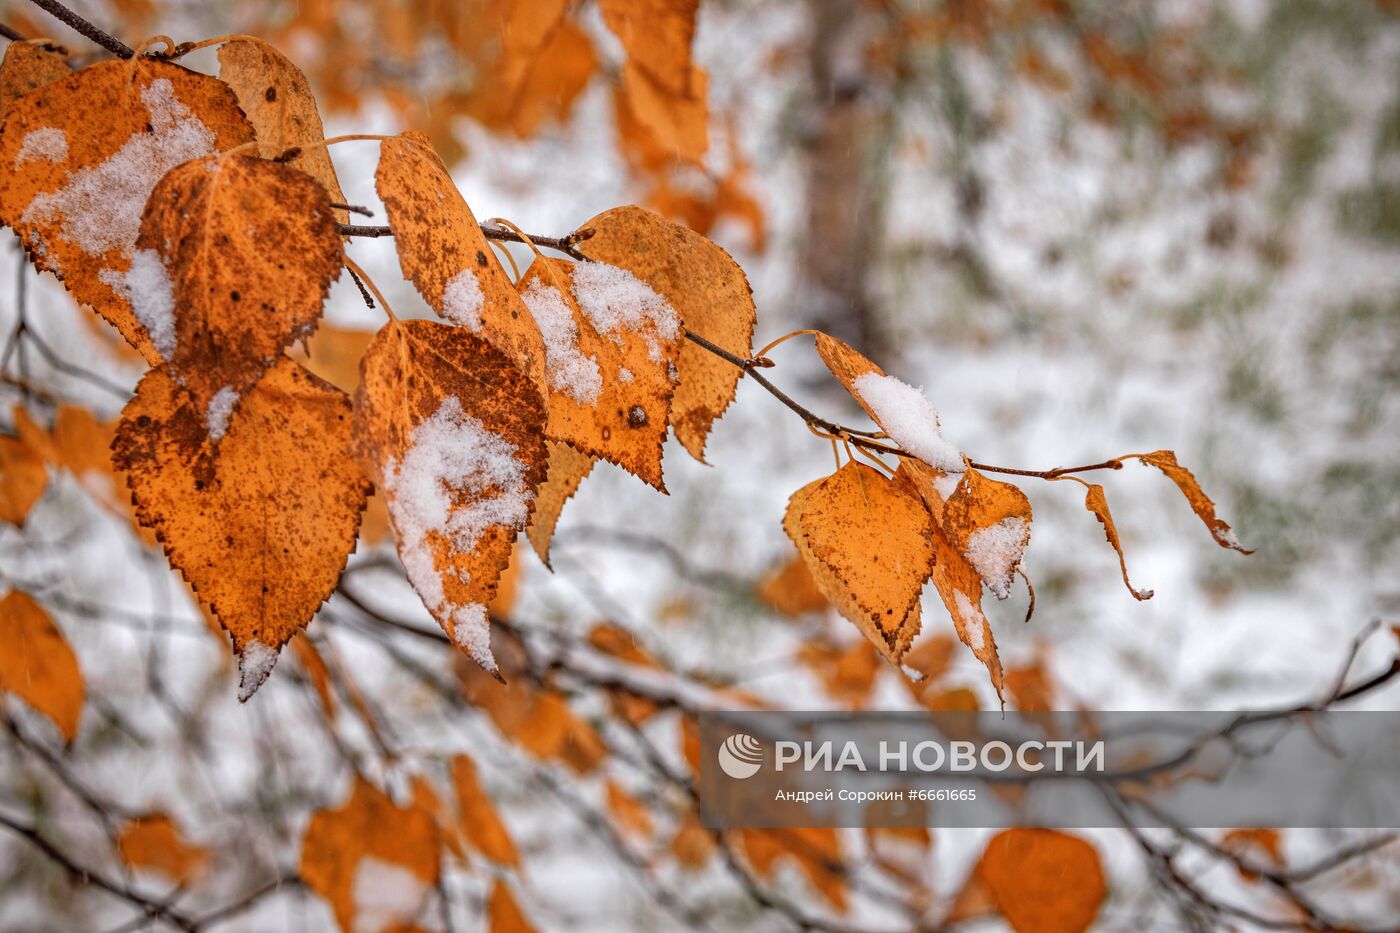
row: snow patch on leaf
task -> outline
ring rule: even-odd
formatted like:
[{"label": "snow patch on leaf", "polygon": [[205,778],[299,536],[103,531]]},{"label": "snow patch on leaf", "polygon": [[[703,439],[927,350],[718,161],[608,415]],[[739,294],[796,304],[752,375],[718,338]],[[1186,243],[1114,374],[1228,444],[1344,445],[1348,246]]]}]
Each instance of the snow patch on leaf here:
[{"label": "snow patch on leaf", "polygon": [[442,301],[442,313],[450,320],[474,333],[479,333],[482,325],[481,314],[484,303],[484,295],[475,273],[470,268],[465,268],[445,284]]},{"label": "snow patch on leaf", "polygon": [[998,599],[1005,599],[1009,596],[1012,579],[1023,554],[1029,535],[1028,523],[1024,519],[1013,516],[971,534],[967,541],[966,555],[981,579]]},{"label": "snow patch on leaf", "polygon": [[131,254],[130,267],[123,273],[109,268],[100,270],[98,278],[129,303],[137,319],[145,329],[153,344],[164,359],[170,359],[176,349],[175,308],[172,283],[159,254],[153,249],[141,249]]},{"label": "snow patch on leaf", "polygon": [[240,682],[238,692],[238,701],[245,702],[251,698],[267,679],[276,664],[280,650],[254,639],[243,646],[239,659]]},{"label": "snow patch on leaf", "polygon": [[665,299],[627,270],[601,262],[582,262],[572,267],[572,289],[582,311],[596,330],[620,343],[623,331],[646,334],[651,361],[662,362],[661,340],[672,341],[679,335],[681,326],[679,315]]},{"label": "snow patch on leaf", "polygon": [[[385,470],[389,509],[400,538],[400,551],[407,577],[430,610],[453,620],[453,638],[483,666],[494,671],[484,608],[477,604],[450,606],[433,551],[433,538],[445,539],[453,548],[469,553],[488,529],[498,525],[516,532],[527,524],[533,493],[528,486],[526,465],[518,458],[516,446],[485,428],[480,421],[464,413],[460,400],[452,395],[443,400],[435,414],[414,428],[402,464],[390,459]],[[465,504],[454,506],[454,495],[471,497]]]},{"label": "snow patch on leaf", "polygon": [[602,375],[596,359],[579,351],[579,329],[567,302],[557,289],[541,280],[536,280],[521,295],[538,326],[545,345],[547,375],[552,389],[564,393],[580,404],[591,405],[596,403],[602,391]]},{"label": "snow patch on leaf", "polygon": [[239,398],[238,393],[230,386],[225,386],[214,395],[209,404],[206,415],[206,423],[209,433],[210,439],[217,442],[223,437],[226,432],[234,410]]},{"label": "snow patch on leaf", "polygon": [[61,189],[36,196],[20,218],[30,225],[61,219],[62,235],[91,256],[100,256],[115,248],[129,253],[135,241],[146,201],[159,180],[172,168],[215,151],[215,135],[178,98],[170,79],[157,79],[141,92],[141,100],[149,114],[150,132],[135,134],[107,160],[73,173]]},{"label": "snow patch on leaf", "polygon": [[60,129],[45,126],[27,133],[15,158],[15,168],[28,161],[46,161],[52,163],[61,163],[67,160],[68,152],[68,144],[66,134]]},{"label": "snow patch on leaf", "polygon": [[874,413],[875,419],[889,436],[904,449],[922,459],[929,465],[946,473],[962,473],[965,467],[961,453],[940,435],[938,413],[922,391],[892,376],[867,373],[855,379],[853,385],[860,397]]},{"label": "snow patch on leaf", "polygon": [[963,636],[963,640],[974,653],[982,651],[985,647],[984,628],[987,624],[985,617],[981,609],[977,606],[962,591],[956,591],[955,600],[960,618],[967,624],[959,627],[959,634]]}]

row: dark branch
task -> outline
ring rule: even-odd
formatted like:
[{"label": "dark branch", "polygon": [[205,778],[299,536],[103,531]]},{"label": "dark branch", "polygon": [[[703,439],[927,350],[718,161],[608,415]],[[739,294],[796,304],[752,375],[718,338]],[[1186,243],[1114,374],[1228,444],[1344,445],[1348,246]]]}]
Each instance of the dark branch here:
[{"label": "dark branch", "polygon": [[101,46],[120,58],[130,59],[135,51],[115,37],[103,31],[56,0],[30,0],[36,5],[95,43]]}]

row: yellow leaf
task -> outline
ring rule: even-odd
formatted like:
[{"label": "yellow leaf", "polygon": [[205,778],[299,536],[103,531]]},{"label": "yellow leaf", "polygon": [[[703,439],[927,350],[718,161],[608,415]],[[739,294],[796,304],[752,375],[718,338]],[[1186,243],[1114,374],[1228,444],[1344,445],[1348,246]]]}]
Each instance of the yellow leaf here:
[{"label": "yellow leaf", "polygon": [[918,499],[871,467],[852,461],[829,477],[802,488],[791,497],[783,526],[806,560],[820,589],[847,618],[854,622],[887,658],[897,664],[919,630],[918,607],[921,589],[935,568],[929,515]]},{"label": "yellow leaf", "polygon": [[1216,516],[1214,503],[1201,489],[1198,482],[1190,470],[1179,464],[1173,451],[1161,450],[1141,455],[1139,459],[1145,464],[1156,467],[1175,483],[1187,499],[1196,515],[1203,521],[1220,547],[1233,549],[1249,555],[1254,552],[1242,547],[1228,523]]},{"label": "yellow leaf", "polygon": [[941,525],[951,544],[968,559],[987,588],[999,599],[1006,599],[1030,537],[1032,518],[1031,505],[1024,493],[1012,484],[990,479],[970,467],[963,473],[955,491],[946,501],[941,518]]},{"label": "yellow leaf", "polygon": [[759,584],[756,594],[761,601],[774,611],[789,618],[795,618],[824,609],[830,604],[818,586],[802,554],[795,554],[788,561],[771,571]]},{"label": "yellow leaf", "polygon": [[211,854],[203,847],[190,844],[182,836],[170,817],[162,813],[153,813],[127,822],[120,831],[117,841],[118,851],[123,861],[132,868],[159,871],[175,882],[186,885],[198,878],[208,866]]},{"label": "yellow leaf", "polygon": [[1075,836],[1049,829],[1008,829],[997,834],[988,843],[968,885],[980,887],[1016,933],[1082,933],[1092,925],[1107,891],[1099,856],[1091,844]]},{"label": "yellow leaf", "polygon": [[708,90],[708,75],[703,69],[692,65],[689,80],[693,93],[680,95],[657,83],[653,77],[629,59],[623,66],[620,83],[615,91],[618,96],[618,107],[627,109],[636,123],[651,139],[650,144],[673,159],[697,164],[701,163],[709,145],[707,96]]},{"label": "yellow leaf", "polygon": [[68,76],[73,72],[67,62],[67,53],[62,47],[45,38],[11,42],[5,52],[3,61],[0,65],[0,119],[2,119],[14,102],[31,91]]},{"label": "yellow leaf", "polygon": [[267,677],[282,645],[308,623],[321,603],[334,591],[353,545],[368,486],[347,455],[350,443],[350,407],[344,395],[285,358],[243,397],[216,452],[209,439],[204,416],[164,369],[150,370],[125,408],[113,447],[115,465],[126,472],[141,522],[155,530],[172,562],[229,632],[241,666],[240,698],[246,700]]},{"label": "yellow leaf", "polygon": [[[300,69],[269,44],[259,39],[236,38],[219,47],[220,78],[235,91],[240,106],[255,128],[261,156],[272,160],[288,149],[310,146],[286,163],[311,176],[322,185],[332,202],[346,202],[326,146],[319,145],[324,139],[324,129],[309,82]],[[348,212],[338,208],[334,214],[340,223],[348,221]]]},{"label": "yellow leaf", "polygon": [[459,326],[482,337],[511,359],[544,391],[545,348],[540,333],[509,278],[495,258],[473,214],[425,137],[412,131],[382,143],[375,185],[388,213],[402,272],[434,310]]},{"label": "yellow leaf", "polygon": [[959,638],[987,668],[991,682],[1001,698],[1003,689],[1003,673],[995,640],[989,623],[981,607],[982,582],[976,570],[963,554],[949,540],[942,528],[940,519],[946,508],[933,477],[938,472],[918,461],[904,459],[896,473],[896,483],[910,490],[922,500],[931,519],[931,541],[936,555],[932,579],[951,618]]},{"label": "yellow leaf", "polygon": [[422,320],[388,323],[371,344],[363,363],[363,379],[355,398],[356,457],[362,470],[385,493],[399,554],[410,582],[446,634],[484,668],[495,673],[486,608],[492,601],[518,532],[528,524],[536,491],[545,476],[544,402],[526,376],[503,354],[465,329]]},{"label": "yellow leaf", "polygon": [[648,74],[657,84],[676,96],[689,97],[699,90],[692,85],[691,51],[699,0],[599,0],[605,24],[620,40],[631,63]]},{"label": "yellow leaf", "polygon": [[513,840],[498,814],[494,803],[479,784],[475,763],[463,753],[452,760],[452,773],[457,799],[460,829],[465,839],[474,849],[495,862],[516,868],[520,866],[519,856]]},{"label": "yellow leaf", "polygon": [[525,918],[509,889],[499,878],[494,884],[487,907],[489,922],[489,933],[536,933],[535,929]]},{"label": "yellow leaf", "polygon": [[43,456],[30,445],[20,438],[0,436],[0,521],[19,526],[23,524],[33,506],[42,495],[47,485],[47,474]]},{"label": "yellow leaf", "polygon": [[375,889],[381,884],[392,884],[396,892],[395,904],[401,904],[399,895],[416,890],[422,900],[439,879],[439,834],[432,815],[418,806],[398,807],[377,788],[357,777],[351,796],[340,808],[321,810],[311,816],[301,847],[300,874],[307,886],[329,902],[342,931],[369,929],[380,933],[409,923],[418,912],[411,907],[403,916],[384,916]]},{"label": "yellow leaf", "polygon": [[596,459],[578,451],[566,444],[548,439],[546,443],[548,453],[547,476],[537,495],[535,510],[526,534],[540,559],[548,568],[550,543],[563,507],[576,491],[596,463]]},{"label": "yellow leaf", "polygon": [[218,443],[243,395],[281,355],[281,349],[313,332],[331,283],[342,270],[342,244],[326,190],[307,174],[285,165],[249,156],[213,157],[191,161],[170,171],[151,192],[126,281],[134,307],[176,380],[192,395],[212,439]]},{"label": "yellow leaf", "polygon": [[[0,164],[7,166],[6,184],[0,187],[0,220],[20,234],[37,268],[54,272],[79,302],[91,307],[114,325],[151,365],[163,360],[131,302],[134,283],[142,294],[159,295],[162,272],[144,262],[130,275],[143,209],[150,194],[165,173],[183,163],[254,140],[253,129],[238,106],[233,91],[220,81],[154,58],[143,57],[135,61],[103,61],[49,83],[14,102],[0,130]],[[163,305],[159,301],[145,308],[159,318]]]},{"label": "yellow leaf", "polygon": [[73,650],[44,608],[26,592],[14,590],[0,600],[0,631],[4,632],[5,650],[0,652],[0,688],[18,696],[53,722],[69,743],[76,737],[85,694],[83,677]]},{"label": "yellow leaf", "polygon": [[662,454],[674,388],[673,363],[678,354],[679,320],[672,306],[629,272],[600,262],[574,263],[536,259],[518,285],[525,304],[545,339],[549,439],[565,442],[586,455],[612,461],[663,492]]},{"label": "yellow leaf", "polygon": [[[751,355],[756,312],[748,280],[729,254],[714,243],[641,207],[626,206],[612,209],[587,221],[580,229],[593,229],[593,236],[579,245],[580,251],[593,258],[627,270],[667,300],[678,313],[685,328],[744,360]],[[732,401],[742,370],[688,340],[682,343],[676,363],[678,384],[671,402],[671,423],[677,438],[695,458],[703,461],[705,443],[712,426]]]}]

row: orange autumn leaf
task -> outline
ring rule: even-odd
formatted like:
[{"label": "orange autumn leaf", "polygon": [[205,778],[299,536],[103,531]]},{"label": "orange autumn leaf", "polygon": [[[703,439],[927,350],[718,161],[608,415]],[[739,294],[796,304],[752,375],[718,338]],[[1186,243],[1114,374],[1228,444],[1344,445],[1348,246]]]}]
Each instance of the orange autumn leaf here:
[{"label": "orange autumn leaf", "polygon": [[945,513],[946,505],[938,489],[937,471],[918,461],[904,459],[896,473],[896,483],[911,491],[924,503],[931,520],[931,541],[936,556],[932,578],[959,638],[987,668],[991,682],[999,697],[1003,696],[1003,672],[993,632],[981,606],[982,582],[976,570],[960,550],[954,547],[942,529],[940,518]]},{"label": "orange autumn leaf", "polygon": [[335,716],[335,702],[330,680],[330,672],[325,660],[309,637],[304,632],[298,637],[294,637],[290,643],[298,663],[317,695],[327,720],[333,720]]},{"label": "orange autumn leaf", "polygon": [[84,680],[76,657],[70,645],[44,608],[29,594],[13,589],[0,602],[0,631],[4,632],[5,650],[0,653],[0,689],[18,696],[53,722],[69,743],[76,737],[85,695]]},{"label": "orange autumn leaf", "polygon": [[489,933],[536,933],[535,928],[528,922],[508,887],[501,880],[496,879],[487,905],[488,927]]},{"label": "orange autumn leaf", "polygon": [[573,22],[565,21],[552,31],[541,47],[516,74],[517,85],[513,89],[497,86],[482,89],[470,96],[468,111],[488,128],[512,132],[520,138],[532,137],[543,125],[564,120],[598,68],[597,53],[586,31]]},{"label": "orange autumn leaf", "polygon": [[651,837],[653,828],[651,816],[645,805],[614,780],[610,779],[606,782],[605,801],[607,810],[617,828],[625,834],[645,840]]},{"label": "orange autumn leaf", "polygon": [[1260,874],[1248,867],[1251,863],[1265,869],[1281,869],[1285,865],[1282,847],[1282,835],[1277,828],[1240,828],[1226,832],[1220,842],[1220,848],[1240,861],[1236,868],[1243,880],[1257,883]]},{"label": "orange autumn leaf", "polygon": [[802,488],[791,497],[784,519],[784,529],[797,546],[822,592],[892,661],[898,664],[919,629],[918,605],[921,589],[935,568],[929,515],[917,498],[871,467],[851,461],[831,476]]},{"label": "orange autumn leaf", "polygon": [[789,860],[799,867],[817,891],[837,910],[844,912],[847,905],[847,886],[844,876],[839,837],[835,828],[812,828],[742,829],[736,833],[745,857],[759,877],[769,880],[780,860]]},{"label": "orange autumn leaf", "polygon": [[[322,185],[332,202],[344,203],[345,199],[327,148],[320,144],[324,139],[324,128],[310,84],[302,71],[267,42],[251,37],[238,37],[219,46],[220,78],[234,90],[240,106],[255,128],[259,154],[266,159],[274,159],[293,147],[302,150],[287,164],[309,175]],[[335,217],[341,223],[348,221],[348,212],[336,208]]]},{"label": "orange autumn leaf", "polygon": [[1048,712],[1057,708],[1056,701],[1057,691],[1045,669],[1043,660],[1038,659],[1035,663],[1023,668],[1017,668],[1006,671],[1005,678],[1006,687],[1011,696],[1014,708],[1023,712]]},{"label": "orange autumn leaf", "polygon": [[1215,540],[1221,547],[1233,549],[1245,554],[1254,552],[1242,547],[1229,524],[1216,516],[1214,503],[1201,489],[1197,480],[1190,470],[1179,464],[1173,451],[1167,449],[1137,456],[1141,462],[1158,469],[1174,482],[1188,501],[1192,509],[1207,527]]},{"label": "orange autumn leaf", "polygon": [[155,543],[154,535],[138,523],[125,477],[113,466],[111,448],[117,423],[100,421],[86,408],[64,404],[58,407],[51,431],[43,431],[19,405],[15,409],[16,428],[21,437],[55,466],[70,472],[87,493],[112,514],[130,523],[146,545]]},{"label": "orange autumn leaf", "polygon": [[[342,931],[387,931],[409,923],[417,911],[404,902],[414,899],[403,894],[416,892],[420,901],[438,881],[440,836],[431,813],[417,806],[399,807],[380,790],[357,777],[350,798],[339,808],[320,810],[311,816],[302,844],[299,874],[309,888],[329,902]],[[391,887],[395,891],[394,906],[402,910],[386,912],[375,896],[379,887]]]},{"label": "orange autumn leaf", "polygon": [[798,650],[797,658],[822,681],[826,693],[844,708],[862,709],[868,700],[881,665],[879,656],[870,640],[862,639],[842,649],[832,645],[815,642],[807,642]]},{"label": "orange autumn leaf", "polygon": [[43,455],[24,439],[0,435],[0,521],[18,526],[23,525],[32,507],[42,495],[49,481]]},{"label": "orange autumn leaf", "polygon": [[[230,89],[220,81],[155,58],[142,57],[134,61],[103,61],[43,86],[13,103],[0,130],[0,164],[15,167],[0,190],[0,221],[16,230],[37,267],[57,274],[75,298],[107,318],[152,366],[163,360],[147,331],[174,310],[160,299],[166,272],[144,259],[133,269],[143,208],[160,179],[177,165],[252,141],[254,133]],[[138,293],[159,298],[144,309],[155,315],[143,322],[130,301]]]},{"label": "orange autumn leaf", "polygon": [[789,618],[796,618],[809,613],[825,609],[830,603],[818,586],[802,554],[794,554],[789,560],[768,573],[760,582],[756,591],[757,598],[775,612]]},{"label": "orange autumn leaf", "polygon": [[418,774],[410,779],[410,799],[412,807],[422,810],[431,816],[444,848],[458,859],[464,859],[465,855],[461,835],[453,815],[437,792],[432,783],[424,775]]},{"label": "orange autumn leaf", "polygon": [[692,84],[691,51],[699,0],[599,0],[605,25],[619,38],[630,62],[643,71],[673,96],[692,97],[697,90]]},{"label": "orange autumn leaf", "polygon": [[692,812],[687,814],[669,844],[668,849],[682,867],[692,871],[703,868],[709,861],[718,846],[714,831],[707,828],[701,823],[697,813]]},{"label": "orange autumn leaf", "polygon": [[164,368],[149,371],[126,406],[113,445],[114,464],[126,473],[141,524],[154,529],[170,560],[230,634],[241,669],[240,699],[247,700],[268,676],[282,646],[307,623],[336,586],[355,541],[368,486],[348,457],[352,413],[345,395],[283,357],[241,400],[216,451],[210,440],[204,416]]},{"label": "orange autumn leaf", "polygon": [[363,380],[355,396],[355,456],[362,470],[385,493],[399,554],[410,582],[447,635],[486,670],[495,672],[486,607],[492,602],[518,532],[528,524],[536,491],[545,476],[544,403],[524,373],[502,353],[464,328],[418,320],[386,324],[369,348],[363,363]]},{"label": "orange autumn leaf", "polygon": [[519,868],[520,864],[519,856],[512,837],[500,818],[494,803],[480,785],[475,764],[468,756],[462,754],[453,758],[451,768],[458,809],[458,826],[467,843],[479,853],[497,863]]},{"label": "orange autumn leaf", "polygon": [[1129,579],[1121,541],[1109,507],[1103,486],[1096,484],[1084,483],[1086,489],[1085,508],[1094,514],[1103,527],[1106,539],[1116,552],[1120,565],[1121,576],[1125,585],[1136,600],[1145,601],[1154,595],[1154,590],[1139,590],[1133,587]]},{"label": "orange autumn leaf", "polygon": [[997,834],[988,843],[968,885],[983,888],[997,911],[1017,933],[1082,933],[1090,928],[1106,895],[1106,883],[1098,854],[1090,843],[1072,835],[1048,829],[1008,829]]},{"label": "orange autumn leaf", "polygon": [[[685,329],[746,360],[751,354],[756,312],[749,283],[737,263],[721,247],[649,210],[627,205],[597,215],[580,227],[594,231],[578,248],[589,257],[627,270],[667,300],[680,316]],[[675,361],[678,384],[671,402],[671,424],[677,438],[696,459],[703,461],[705,444],[711,428],[733,400],[741,370],[688,340],[683,341]]]},{"label": "orange autumn leaf", "polygon": [[536,500],[536,507],[526,534],[540,560],[549,568],[549,551],[554,531],[563,508],[593,468],[596,458],[580,452],[567,444],[552,440],[546,440],[548,458],[546,480],[540,487]]},{"label": "orange autumn leaf", "polygon": [[376,333],[375,330],[339,326],[329,321],[322,321],[312,336],[306,341],[304,351],[298,345],[289,352],[310,371],[348,394],[353,394],[358,387],[360,379],[360,363]]},{"label": "orange autumn leaf", "polygon": [[67,61],[67,54],[63,47],[47,39],[35,39],[24,41],[13,41],[7,47],[0,68],[0,119],[4,116],[14,102],[31,91],[70,75],[72,71]]},{"label": "orange autumn leaf", "polygon": [[487,243],[476,220],[426,137],[411,131],[383,142],[375,178],[377,191],[386,207],[404,277],[413,283],[422,297],[440,316],[485,339],[521,368],[544,391],[545,346],[537,326]]},{"label": "orange autumn leaf", "polygon": [[129,821],[120,829],[116,844],[121,858],[131,868],[159,871],[175,882],[186,885],[198,878],[207,868],[210,861],[210,853],[206,848],[186,842],[170,817],[162,813],[152,813]]},{"label": "orange autumn leaf", "polygon": [[680,95],[658,83],[652,76],[629,59],[623,66],[620,81],[614,92],[617,97],[617,108],[626,110],[638,129],[643,142],[634,135],[623,135],[622,143],[639,143],[643,148],[638,157],[644,161],[655,160],[652,150],[671,159],[700,164],[709,146],[708,74],[697,66],[691,66],[689,80],[693,93]]},{"label": "orange autumn leaf", "polygon": [[280,358],[282,348],[312,333],[331,284],[343,267],[342,243],[327,193],[317,181],[296,168],[251,156],[217,156],[188,162],[168,172],[150,194],[125,286],[135,309],[176,380],[192,395],[212,440],[219,442],[244,393]]},{"label": "orange autumn leaf", "polygon": [[953,494],[946,500],[940,524],[950,543],[968,559],[986,587],[999,599],[1007,598],[1031,535],[1032,512],[1030,501],[1016,485],[987,478],[969,466],[963,473]]},{"label": "orange autumn leaf", "polygon": [[522,298],[545,340],[548,419],[546,432],[550,439],[564,442],[585,454],[615,463],[663,492],[662,451],[669,421],[680,326],[674,308],[628,271],[599,262],[573,263],[537,258],[518,284]]}]

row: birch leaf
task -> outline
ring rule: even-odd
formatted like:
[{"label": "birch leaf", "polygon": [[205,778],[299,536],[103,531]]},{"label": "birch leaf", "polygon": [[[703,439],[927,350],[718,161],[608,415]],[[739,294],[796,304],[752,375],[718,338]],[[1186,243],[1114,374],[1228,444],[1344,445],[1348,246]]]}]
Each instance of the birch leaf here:
[{"label": "birch leaf", "polygon": [[76,737],[85,697],[84,681],[76,656],[67,640],[42,605],[27,593],[13,589],[0,602],[0,631],[4,632],[5,650],[0,652],[0,689],[16,695],[53,722],[68,743]]},{"label": "birch leaf", "polygon": [[45,38],[23,41],[13,41],[7,47],[0,68],[0,120],[15,101],[31,91],[73,74],[67,60],[67,53],[62,47]]},{"label": "birch leaf", "polygon": [[580,452],[567,444],[551,440],[546,442],[548,457],[546,480],[541,486],[537,496],[535,510],[526,534],[540,559],[548,568],[550,543],[563,507],[576,491],[596,463],[596,459]]}]

